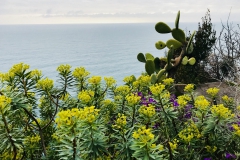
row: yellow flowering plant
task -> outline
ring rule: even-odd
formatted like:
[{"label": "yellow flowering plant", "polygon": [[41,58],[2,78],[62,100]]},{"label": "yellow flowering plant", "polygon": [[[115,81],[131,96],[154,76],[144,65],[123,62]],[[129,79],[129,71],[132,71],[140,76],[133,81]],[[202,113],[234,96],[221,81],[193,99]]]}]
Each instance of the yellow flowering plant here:
[{"label": "yellow flowering plant", "polygon": [[43,76],[40,70],[33,70],[27,65],[20,63],[12,67],[9,72],[0,74],[1,81],[0,96],[0,141],[4,142],[0,146],[0,159],[81,159],[85,160],[92,159],[162,159],[203,159],[209,157],[213,159],[223,159],[230,155],[234,155],[238,158],[240,140],[239,139],[240,134],[239,107],[236,107],[232,97],[225,96],[221,99],[223,103],[216,104],[210,103],[213,97],[217,99],[217,89],[212,89],[208,91],[211,99],[202,95],[194,96],[194,87],[191,83],[184,88],[184,95],[174,96],[173,79],[164,79],[159,83],[151,83],[151,77],[144,74],[137,78],[130,76],[124,78],[125,85],[116,85],[116,80],[112,77],[91,76],[89,72],[83,67],[72,69],[70,65],[64,64],[57,67],[58,77],[56,81]]}]

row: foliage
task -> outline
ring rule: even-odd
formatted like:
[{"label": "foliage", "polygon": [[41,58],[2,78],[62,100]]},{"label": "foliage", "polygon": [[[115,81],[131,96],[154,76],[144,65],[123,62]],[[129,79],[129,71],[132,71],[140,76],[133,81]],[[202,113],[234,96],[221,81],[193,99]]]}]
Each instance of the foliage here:
[{"label": "foliage", "polygon": [[194,65],[180,66],[178,72],[177,70],[175,78],[177,82],[188,83],[203,83],[211,81],[214,81],[212,80],[217,78],[216,77],[212,77],[212,72],[207,71],[209,67],[209,56],[213,54],[212,53],[217,37],[216,39],[216,32],[213,28],[211,21],[210,12],[209,8],[204,17],[202,17],[202,25],[200,22],[198,25],[198,29],[194,37],[193,44],[193,51],[191,55],[192,56],[196,59],[196,63]]},{"label": "foliage", "polygon": [[239,42],[240,36],[240,29],[239,25],[236,26],[235,27],[233,23],[229,22],[230,14],[229,12],[229,16],[225,25],[222,21],[222,29],[216,41],[216,43],[214,47],[214,53],[210,54],[208,62],[209,68],[206,72],[212,73],[212,78],[228,81],[230,81],[234,83],[238,83],[239,81],[239,74],[240,46],[240,40]]},{"label": "foliage", "polygon": [[179,28],[180,12],[179,10],[175,21],[175,28],[171,29],[167,24],[163,22],[159,22],[155,25],[155,29],[158,33],[162,34],[171,33],[173,38],[174,39],[169,39],[165,44],[163,41],[159,41],[155,43],[156,48],[160,50],[165,48],[166,46],[169,50],[166,57],[161,57],[163,58],[155,57],[155,58],[149,53],[145,53],[147,54],[140,53],[137,55],[137,59],[141,62],[145,63],[145,69],[147,73],[147,74],[151,76],[151,80],[153,83],[157,83],[161,82],[164,78],[168,77],[175,78],[176,72],[177,69],[182,65],[194,65],[196,61],[196,59],[192,56],[191,55],[192,52],[194,47],[192,41],[193,43],[193,38],[195,34],[195,30],[191,35],[190,37],[187,41],[185,34],[183,30]]},{"label": "foliage", "polygon": [[59,74],[57,83],[50,79],[42,76],[40,70],[30,70],[29,65],[20,63],[15,65],[6,73],[0,73],[1,84],[0,97],[0,142],[0,156],[2,160],[15,159],[93,159],[97,160],[106,159],[140,159],[149,160],[154,159],[158,160],[165,159],[175,160],[186,159],[234,159],[239,158],[240,142],[240,124],[239,119],[240,107],[236,107],[233,99],[227,96],[222,97],[222,104],[214,104],[219,90],[215,88],[207,89],[208,97],[194,95],[194,85],[190,84],[185,87],[185,94],[176,98],[171,92],[174,82],[171,78],[164,79],[161,83],[151,83],[150,75],[142,75],[137,79],[133,76],[124,77],[125,85],[116,86],[116,81],[111,77],[107,77],[93,76],[81,66],[71,70],[71,65],[60,65],[57,69]]}]

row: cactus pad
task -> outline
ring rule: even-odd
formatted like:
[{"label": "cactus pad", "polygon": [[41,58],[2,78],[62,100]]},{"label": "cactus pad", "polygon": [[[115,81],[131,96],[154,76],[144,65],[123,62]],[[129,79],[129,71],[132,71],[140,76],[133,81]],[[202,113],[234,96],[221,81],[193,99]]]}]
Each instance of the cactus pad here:
[{"label": "cactus pad", "polygon": [[188,49],[189,50],[192,43],[192,41],[196,31],[193,31],[193,33],[191,35],[186,48],[187,53],[188,53]]},{"label": "cactus pad", "polygon": [[158,22],[155,26],[155,30],[159,33],[163,33],[161,34],[166,33],[170,33],[171,31],[171,29],[168,25],[163,22]]},{"label": "cactus pad", "polygon": [[162,80],[166,71],[165,69],[162,69],[158,72],[157,77],[159,83],[161,80],[161,78]]},{"label": "cactus pad", "polygon": [[145,69],[148,74],[149,75],[153,74],[155,70],[155,65],[153,61],[154,60],[147,60],[145,64]]},{"label": "cactus pad", "polygon": [[188,62],[190,65],[194,65],[196,63],[196,59],[193,57],[189,59]]},{"label": "cactus pad", "polygon": [[184,31],[180,29],[175,29],[177,28],[173,29],[172,30],[172,34],[173,38],[182,43],[185,43],[186,39]]},{"label": "cactus pad", "polygon": [[137,56],[137,59],[141,62],[145,63],[146,61],[145,57],[143,53],[139,53]]},{"label": "cactus pad", "polygon": [[146,60],[152,60],[153,62],[154,58],[153,55],[149,53],[147,53],[145,54]]},{"label": "cactus pad", "polygon": [[152,74],[151,77],[151,83],[154,84],[157,82],[157,78],[155,74]]},{"label": "cactus pad", "polygon": [[155,43],[155,47],[160,50],[166,47],[166,44],[164,42],[160,41],[159,41]]},{"label": "cactus pad", "polygon": [[188,54],[191,54],[192,53],[194,48],[192,43],[191,43],[188,48],[187,51]]},{"label": "cactus pad", "polygon": [[161,69],[161,67],[160,69],[161,61],[157,56],[154,60],[155,68],[157,72]]},{"label": "cactus pad", "polygon": [[181,64],[182,63],[184,65],[186,65],[188,62],[188,57],[186,55],[182,60]]},{"label": "cactus pad", "polygon": [[178,29],[179,27],[179,22],[180,16],[180,12],[179,10],[175,21],[175,28]]},{"label": "cactus pad", "polygon": [[170,39],[166,42],[167,48],[168,46],[169,50],[172,45],[174,49],[177,49],[181,47],[182,45],[182,43],[174,39]]}]

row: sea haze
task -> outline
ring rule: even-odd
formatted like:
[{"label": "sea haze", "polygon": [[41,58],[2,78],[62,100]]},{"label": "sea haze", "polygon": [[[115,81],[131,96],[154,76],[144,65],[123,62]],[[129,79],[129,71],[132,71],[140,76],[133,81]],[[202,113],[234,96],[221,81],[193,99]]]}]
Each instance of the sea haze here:
[{"label": "sea haze", "polygon": [[[154,28],[155,24],[146,23],[144,24],[86,24],[64,25],[0,25],[0,63],[1,65],[0,72],[7,72],[13,64],[21,62],[29,64],[32,69],[40,69],[46,77],[56,80],[57,75],[56,68],[61,64],[70,64],[73,68],[83,66],[93,75],[108,76],[112,76],[117,80],[118,84],[122,84],[123,77],[134,74],[137,78],[144,70],[144,64],[139,62],[136,57],[138,53],[149,53],[160,57],[164,55],[165,50],[158,51],[155,47],[155,43],[159,40],[165,41],[171,37],[171,34],[160,34],[156,32]],[[179,27],[186,31],[190,30],[197,30],[199,24],[195,23],[182,23]],[[169,27],[174,27],[172,23]]]}]

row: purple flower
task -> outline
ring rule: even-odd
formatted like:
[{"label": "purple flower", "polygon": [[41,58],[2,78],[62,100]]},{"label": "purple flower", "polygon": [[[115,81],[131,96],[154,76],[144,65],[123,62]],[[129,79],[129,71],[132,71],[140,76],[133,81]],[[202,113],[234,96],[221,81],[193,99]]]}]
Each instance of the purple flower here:
[{"label": "purple flower", "polygon": [[155,104],[156,102],[153,98],[149,97],[148,100],[146,98],[142,98],[142,100],[140,104],[147,106],[149,105],[147,104]]},{"label": "purple flower", "polygon": [[138,96],[139,96],[142,98],[140,99],[144,99],[144,96],[142,92],[138,92]]},{"label": "purple flower", "polygon": [[155,123],[155,126],[154,124],[153,129],[158,129],[159,125],[160,127],[159,123]]},{"label": "purple flower", "polygon": [[229,159],[233,159],[231,158],[236,159],[237,158],[236,155],[230,153],[226,153],[226,158]]},{"label": "purple flower", "polygon": [[185,118],[190,119],[192,115],[192,113],[191,112],[187,112],[184,116]]},{"label": "purple flower", "polygon": [[156,101],[152,98],[150,97],[148,101],[150,102],[148,103],[156,103]]},{"label": "purple flower", "polygon": [[229,125],[229,127],[228,127],[230,131],[234,131],[234,130],[233,126]]},{"label": "purple flower", "polygon": [[204,158],[204,160],[212,160],[212,158]]}]

